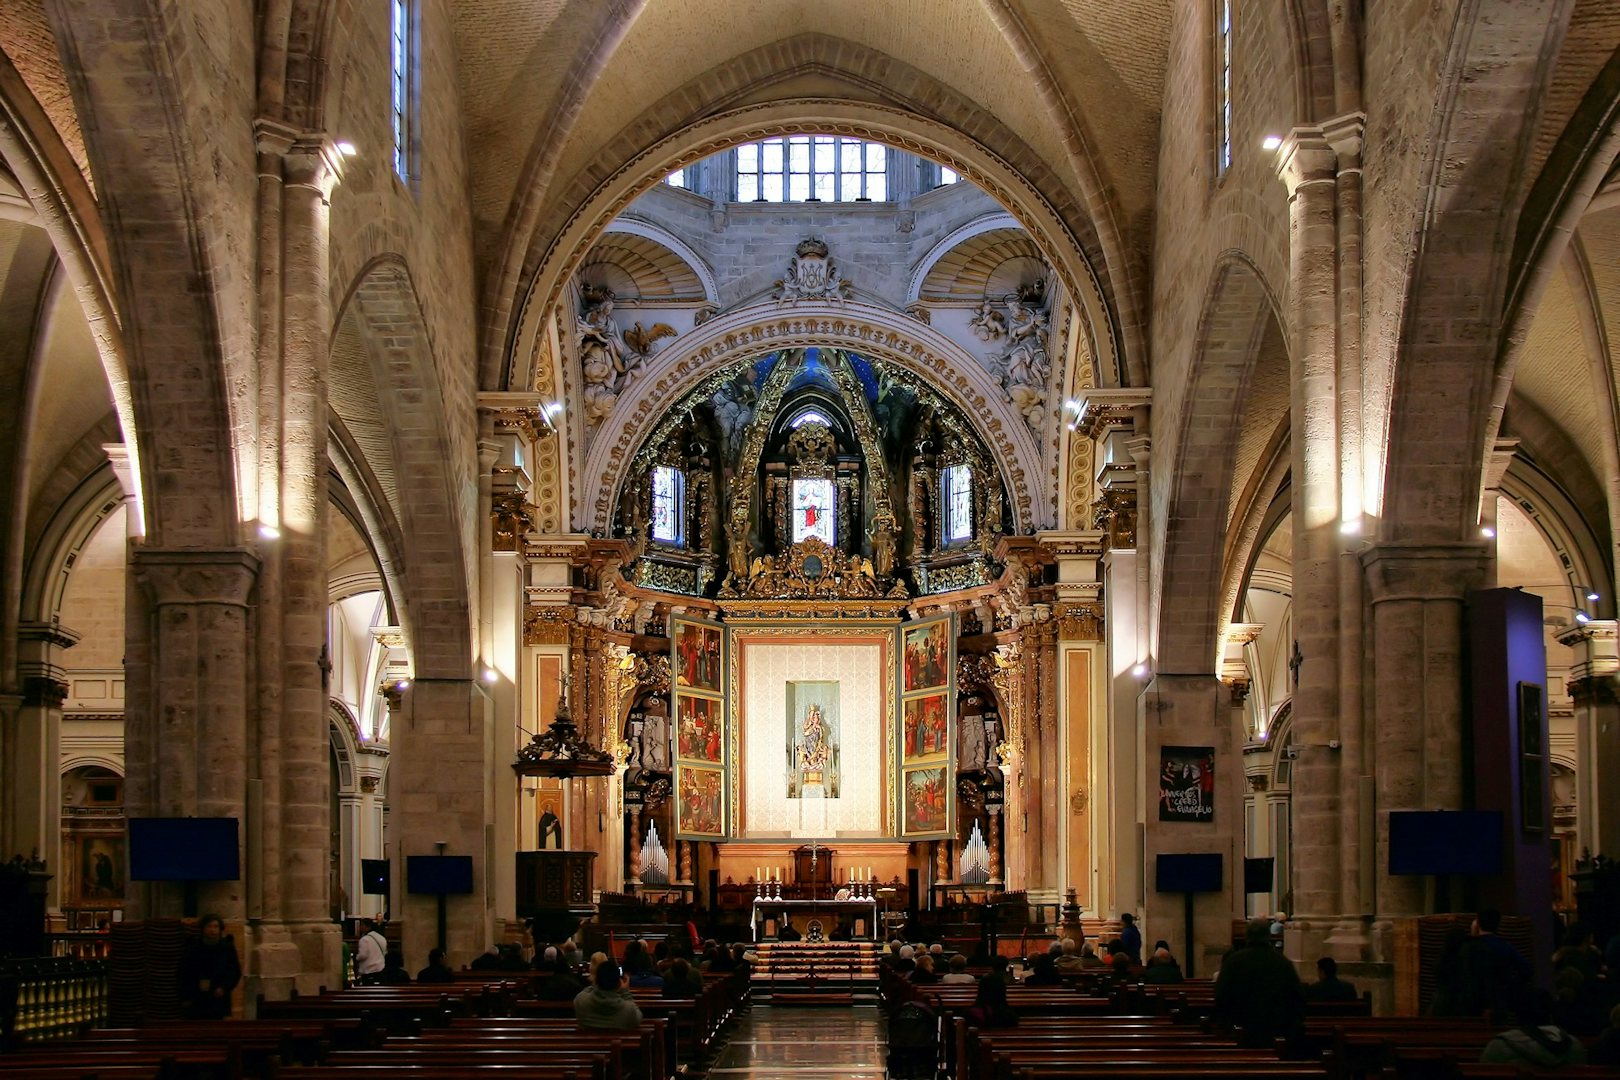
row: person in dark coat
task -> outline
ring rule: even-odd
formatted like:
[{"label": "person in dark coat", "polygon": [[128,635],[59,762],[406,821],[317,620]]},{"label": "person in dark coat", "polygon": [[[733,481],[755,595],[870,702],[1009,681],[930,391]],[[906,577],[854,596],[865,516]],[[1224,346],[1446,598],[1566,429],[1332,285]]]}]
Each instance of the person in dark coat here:
[{"label": "person in dark coat", "polygon": [[1123,950],[1130,958],[1133,965],[1141,963],[1142,940],[1141,931],[1135,924],[1134,914],[1126,913],[1121,916],[1123,927],[1118,940]]},{"label": "person in dark coat", "polygon": [[1475,1016],[1488,1011],[1501,1021],[1515,1014],[1512,1005],[1526,998],[1531,975],[1530,963],[1513,945],[1497,934],[1502,916],[1495,909],[1485,909],[1478,913],[1472,927],[1472,937],[1462,950],[1462,963],[1471,992],[1466,1015]]},{"label": "person in dark coat", "polygon": [[980,980],[975,1001],[966,1014],[968,1023],[971,1027],[988,1028],[1016,1027],[1018,1021],[1017,1014],[1009,1007],[1006,981],[992,973]]},{"label": "person in dark coat", "polygon": [[1160,947],[1150,956],[1142,976],[1142,982],[1149,984],[1178,984],[1185,981],[1184,976],[1179,964],[1168,949]]},{"label": "person in dark coat", "polygon": [[1459,926],[1452,926],[1444,943],[1435,973],[1436,990],[1428,1010],[1428,1015],[1439,1017],[1456,1017],[1467,1016],[1472,993],[1463,961],[1463,952],[1470,939],[1467,932]]},{"label": "person in dark coat", "polygon": [[1261,920],[1249,923],[1244,946],[1227,954],[1215,983],[1215,1010],[1218,1017],[1240,1030],[1240,1045],[1251,1048],[1268,1048],[1278,1039],[1297,1035],[1303,1023],[1305,999],[1300,981],[1292,964],[1271,945],[1268,922]]},{"label": "person in dark coat", "polygon": [[454,982],[454,971],[446,961],[444,950],[435,948],[430,951],[428,958],[428,965],[419,971],[416,980],[418,984],[449,983]]},{"label": "person in dark coat", "polygon": [[1332,957],[1324,956],[1317,960],[1318,981],[1305,987],[1305,997],[1308,1002],[1355,1002],[1359,996],[1354,985],[1337,977],[1336,961]]},{"label": "person in dark coat", "polygon": [[375,981],[377,985],[407,985],[412,982],[411,978],[404,965],[403,953],[397,949],[390,949],[386,955],[384,968],[378,974]]},{"label": "person in dark coat", "polygon": [[1062,985],[1063,981],[1062,977],[1058,970],[1054,957],[1050,953],[1039,956],[1035,961],[1031,972],[1024,980],[1026,986],[1055,986]]},{"label": "person in dark coat", "polygon": [[231,994],[241,980],[241,968],[232,937],[224,933],[222,920],[218,915],[208,914],[198,923],[202,934],[188,943],[179,967],[180,995],[185,1015],[194,1019],[224,1019],[231,1015]]},{"label": "person in dark coat", "polygon": [[664,977],[661,992],[661,997],[677,999],[697,998],[703,993],[703,979],[701,973],[694,969],[686,959],[678,957],[672,960]]},{"label": "person in dark coat", "polygon": [[547,1001],[573,1001],[585,988],[585,983],[573,970],[555,948],[549,946],[537,964],[543,975],[536,987],[536,998]]}]

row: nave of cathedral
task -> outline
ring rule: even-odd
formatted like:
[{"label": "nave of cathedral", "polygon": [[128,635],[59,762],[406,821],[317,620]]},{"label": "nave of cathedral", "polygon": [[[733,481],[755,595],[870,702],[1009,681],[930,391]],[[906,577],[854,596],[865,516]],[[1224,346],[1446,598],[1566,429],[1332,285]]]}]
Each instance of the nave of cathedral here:
[{"label": "nave of cathedral", "polygon": [[1306,975],[1327,955],[1382,1015],[1416,1012],[1440,914],[1501,911],[1547,986],[1559,920],[1620,934],[1620,670],[1615,604],[1620,497],[1620,366],[1607,324],[1620,314],[1620,18],[1608,0],[1097,0],[831,0],[742,5],[714,0],[12,0],[0,5],[0,860],[6,955],[104,956],[119,938],[217,912],[241,959],[237,1014],[344,983],[369,916],[415,972],[437,946],[458,970],[503,943],[533,954],[572,935],[587,949],[671,931],[723,942],[943,940],[966,953],[1030,956],[1067,929],[1115,935],[1125,914],[1203,976],[1216,969],[1242,919],[1278,915],[1280,949]]}]

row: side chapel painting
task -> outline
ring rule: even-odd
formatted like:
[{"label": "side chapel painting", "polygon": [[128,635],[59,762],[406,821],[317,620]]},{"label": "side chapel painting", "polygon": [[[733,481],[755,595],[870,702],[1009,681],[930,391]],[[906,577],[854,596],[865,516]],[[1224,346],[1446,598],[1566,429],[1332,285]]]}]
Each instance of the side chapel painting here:
[{"label": "side chapel painting", "polygon": [[716,692],[721,689],[721,629],[715,627],[680,621],[676,626],[675,652],[676,656],[676,681],[679,686]]},{"label": "side chapel painting", "polygon": [[903,708],[903,756],[907,760],[945,753],[948,748],[948,730],[946,696],[940,693],[905,700]]},{"label": "side chapel painting", "polygon": [[839,798],[840,766],[839,683],[835,681],[796,681],[786,683],[787,709],[787,753],[788,761],[786,798],[793,799]]},{"label": "side chapel painting", "polygon": [[110,904],[121,903],[124,897],[125,855],[125,839],[121,836],[81,836],[78,864],[78,901],[87,903]]},{"label": "side chapel painting", "polygon": [[903,651],[903,691],[908,692],[946,686],[947,681],[949,648],[948,635],[949,622],[942,620],[905,631]]},{"label": "side chapel painting", "polygon": [[700,760],[719,764],[722,759],[722,742],[721,701],[714,699],[681,694],[677,697],[678,707],[677,754],[679,758]]},{"label": "side chapel painting", "polygon": [[677,809],[679,814],[678,833],[684,835],[694,834],[720,837],[724,836],[723,821],[723,774],[721,770],[696,767],[685,767],[680,770],[680,777],[677,794]]},{"label": "side chapel painting", "polygon": [[903,815],[902,831],[904,835],[937,833],[947,829],[947,787],[945,766],[930,766],[903,770]]}]

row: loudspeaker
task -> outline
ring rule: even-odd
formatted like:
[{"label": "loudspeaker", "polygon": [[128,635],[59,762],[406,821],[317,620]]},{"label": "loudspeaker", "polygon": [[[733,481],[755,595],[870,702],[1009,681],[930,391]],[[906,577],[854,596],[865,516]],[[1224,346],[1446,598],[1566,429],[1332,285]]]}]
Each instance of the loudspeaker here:
[{"label": "loudspeaker", "polygon": [[361,859],[362,889],[365,894],[386,896],[390,895],[391,871],[391,863],[384,859]]},{"label": "loudspeaker", "polygon": [[1268,893],[1272,891],[1275,873],[1274,867],[1275,861],[1274,857],[1244,858],[1244,893]]}]

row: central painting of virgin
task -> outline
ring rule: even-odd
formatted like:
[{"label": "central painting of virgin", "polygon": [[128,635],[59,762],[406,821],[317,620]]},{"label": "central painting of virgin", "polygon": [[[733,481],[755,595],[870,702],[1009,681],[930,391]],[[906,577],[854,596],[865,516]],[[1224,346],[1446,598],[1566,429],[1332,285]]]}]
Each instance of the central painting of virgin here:
[{"label": "central painting of virgin", "polygon": [[790,681],[786,685],[788,726],[788,760],[786,797],[790,799],[839,798],[839,683],[835,681]]}]

